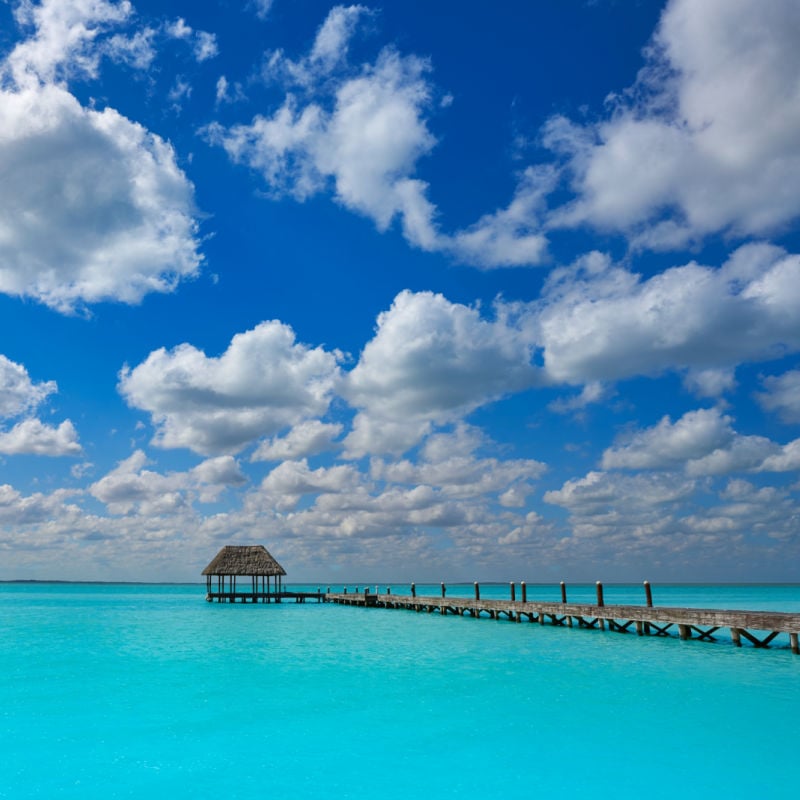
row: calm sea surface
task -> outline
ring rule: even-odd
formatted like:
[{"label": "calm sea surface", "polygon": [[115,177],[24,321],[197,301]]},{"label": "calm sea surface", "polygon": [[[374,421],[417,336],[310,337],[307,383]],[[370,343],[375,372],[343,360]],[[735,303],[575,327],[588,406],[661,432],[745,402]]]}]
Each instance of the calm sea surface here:
[{"label": "calm sea surface", "polygon": [[[766,652],[744,647],[449,616],[324,605],[228,605],[204,603],[205,586],[2,584],[0,588],[0,797],[340,798],[443,798],[798,797],[796,772],[800,707],[800,659],[783,646]],[[656,605],[800,611],[800,586],[655,586]],[[605,586],[605,603],[643,603],[642,586]],[[561,599],[558,586],[528,586],[529,599]],[[592,600],[594,586],[569,587],[571,601]],[[508,597],[508,586],[481,586],[482,596]],[[448,587],[448,594],[471,594],[472,585]],[[439,594],[439,585],[417,588],[419,594]]]}]

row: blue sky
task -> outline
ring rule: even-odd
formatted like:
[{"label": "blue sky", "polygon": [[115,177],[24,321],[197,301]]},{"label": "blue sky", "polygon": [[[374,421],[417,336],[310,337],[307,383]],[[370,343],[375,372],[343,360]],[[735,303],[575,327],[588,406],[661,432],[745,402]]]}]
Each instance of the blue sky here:
[{"label": "blue sky", "polygon": [[0,11],[0,579],[194,580],[223,543],[264,543],[296,580],[668,580],[697,581],[796,580],[800,538],[800,236],[800,9],[793,0],[677,0],[665,3],[410,2],[346,6],[307,0],[112,2],[108,0],[10,1]]}]

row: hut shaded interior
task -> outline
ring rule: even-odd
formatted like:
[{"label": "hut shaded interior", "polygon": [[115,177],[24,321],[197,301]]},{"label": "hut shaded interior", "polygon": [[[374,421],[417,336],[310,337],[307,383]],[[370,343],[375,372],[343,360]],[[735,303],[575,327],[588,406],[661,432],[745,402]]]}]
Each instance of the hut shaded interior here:
[{"label": "hut shaded interior", "polygon": [[[253,602],[260,599],[268,602],[272,597],[279,598],[282,591],[282,577],[286,575],[285,570],[262,545],[233,546],[229,545],[222,548],[201,574],[206,575],[207,599],[234,599],[238,597],[245,601],[248,595],[252,597]],[[237,579],[250,577],[249,589],[237,590]],[[213,586],[213,580],[216,576],[216,587]]]}]

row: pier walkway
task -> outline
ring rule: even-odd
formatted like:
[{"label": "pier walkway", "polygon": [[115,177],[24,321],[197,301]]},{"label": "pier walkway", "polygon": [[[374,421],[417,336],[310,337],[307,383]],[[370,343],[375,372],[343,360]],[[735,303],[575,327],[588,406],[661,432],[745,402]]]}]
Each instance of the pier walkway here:
[{"label": "pier walkway", "polygon": [[207,591],[206,598],[207,602],[248,603],[280,603],[284,601],[293,601],[297,603],[304,603],[308,600],[314,600],[318,602],[326,602],[326,595],[319,590],[315,592],[282,591],[259,592],[245,591],[240,592],[234,591]]},{"label": "pier walkway", "polygon": [[[799,654],[800,613],[791,613],[626,605],[605,605],[602,601],[602,586],[598,584],[598,604],[543,602],[523,600],[480,599],[476,584],[476,597],[446,597],[443,586],[442,596],[417,596],[412,585],[412,596],[372,593],[366,590],[362,593],[325,593],[325,601],[340,604],[456,615],[529,622],[567,627],[592,628],[640,635],[670,636],[676,633],[681,640],[696,639],[716,642],[715,633],[728,628],[733,645],[741,646],[744,639],[757,648],[767,648],[780,633],[788,634],[791,652]],[[645,584],[650,598],[649,585]]]}]

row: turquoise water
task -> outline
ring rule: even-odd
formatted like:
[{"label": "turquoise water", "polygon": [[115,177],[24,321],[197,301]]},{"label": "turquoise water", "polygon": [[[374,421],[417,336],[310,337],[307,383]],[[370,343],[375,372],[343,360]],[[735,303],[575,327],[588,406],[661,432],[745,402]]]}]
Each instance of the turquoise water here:
[{"label": "turquoise water", "polygon": [[[766,652],[744,647],[467,618],[314,604],[244,605],[207,604],[201,586],[0,584],[0,797],[31,797],[369,797],[381,800],[437,797],[613,797],[793,797],[800,698],[800,659],[784,648]],[[800,611],[800,587],[653,587],[656,604]],[[641,586],[605,586],[605,602],[643,602]],[[558,586],[528,587],[529,599],[560,599]],[[592,599],[595,586],[569,587],[570,600]],[[481,596],[507,596],[508,586],[481,586]],[[448,587],[448,594],[468,594],[472,586]],[[417,588],[418,593],[439,593],[439,584]]]}]

